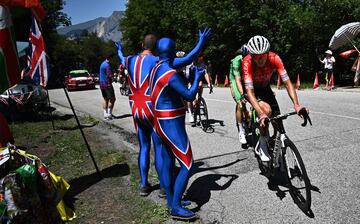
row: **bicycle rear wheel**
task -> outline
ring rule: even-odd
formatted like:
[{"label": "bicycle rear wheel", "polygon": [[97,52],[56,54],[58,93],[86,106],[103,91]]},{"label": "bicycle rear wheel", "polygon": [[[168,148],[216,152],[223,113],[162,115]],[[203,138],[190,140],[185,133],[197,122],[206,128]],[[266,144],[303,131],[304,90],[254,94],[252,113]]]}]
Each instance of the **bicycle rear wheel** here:
[{"label": "bicycle rear wheel", "polygon": [[290,187],[290,193],[294,201],[302,211],[309,211],[311,206],[311,184],[306,171],[305,166],[302,159],[300,154],[293,142],[286,138],[285,143],[285,148],[283,152],[283,159],[286,170],[286,172]]},{"label": "bicycle rear wheel", "polygon": [[205,101],[204,98],[200,98],[199,101],[199,120],[203,130],[205,131],[207,130],[209,126],[208,113],[207,106]]}]

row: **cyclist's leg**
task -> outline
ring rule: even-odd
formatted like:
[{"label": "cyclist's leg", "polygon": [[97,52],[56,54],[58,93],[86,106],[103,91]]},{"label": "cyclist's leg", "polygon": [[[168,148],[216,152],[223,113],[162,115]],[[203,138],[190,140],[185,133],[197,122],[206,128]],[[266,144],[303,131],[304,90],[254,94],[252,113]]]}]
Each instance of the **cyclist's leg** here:
[{"label": "cyclist's leg", "polygon": [[196,99],[196,103],[195,106],[198,107],[198,99],[200,94],[202,97],[203,87],[203,83],[201,80],[199,83],[198,91],[195,101]]},{"label": "cyclist's leg", "polygon": [[[270,160],[270,156],[268,152],[268,135],[269,137],[268,130],[268,124],[264,127],[260,128],[260,135],[258,147],[256,147],[255,152],[259,155],[261,160],[264,161],[268,161]],[[265,88],[257,89],[254,90],[256,96],[259,100],[259,107],[260,105],[262,111],[269,117],[271,117],[272,113],[271,107],[268,102],[268,98],[269,94],[273,95],[273,91],[272,93],[270,86],[269,88]]]},{"label": "cyclist's leg", "polygon": [[197,92],[196,97],[194,101],[193,102],[194,118],[194,122],[192,126],[196,126],[197,124],[197,120],[198,120],[197,116],[199,116],[199,96],[202,95],[203,88],[202,85],[202,81],[200,81],[199,83],[198,90],[198,94]]},{"label": "cyclist's leg", "polygon": [[[267,91],[267,93],[265,97],[263,97],[263,100],[268,103],[271,108],[271,116],[277,116],[281,114],[278,102],[277,101],[275,95],[272,91],[270,87],[268,87],[266,91]],[[274,130],[278,130],[277,129],[276,125],[282,125],[282,120],[279,120],[277,124],[273,123],[272,123]]]},{"label": "cyclist's leg", "polygon": [[193,109],[193,102],[187,102],[187,103],[188,119],[190,123],[193,123],[194,122]]},{"label": "cyclist's leg", "polygon": [[[246,143],[245,134],[244,136],[245,132],[243,125],[242,113],[243,113],[242,105],[241,100],[241,95],[236,86],[236,82],[231,82],[230,85],[231,92],[234,100],[236,103],[236,109],[235,113],[236,123],[238,130],[240,141],[240,142],[244,144]],[[240,135],[243,135],[243,141],[241,141]]]}]

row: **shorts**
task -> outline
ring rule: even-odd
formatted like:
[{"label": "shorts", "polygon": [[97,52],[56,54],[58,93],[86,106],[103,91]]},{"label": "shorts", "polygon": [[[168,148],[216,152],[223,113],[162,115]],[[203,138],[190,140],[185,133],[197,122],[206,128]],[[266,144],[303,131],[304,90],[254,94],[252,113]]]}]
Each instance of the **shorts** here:
[{"label": "shorts", "polygon": [[230,82],[230,85],[233,91],[234,95],[233,97],[236,103],[239,103],[241,99],[242,96],[241,95],[238,89],[237,88],[235,80],[234,82]]},{"label": "shorts", "polygon": [[105,100],[110,100],[115,98],[115,95],[113,87],[109,87],[111,88],[101,89],[101,91],[102,95]]},{"label": "shorts", "polygon": [[280,109],[278,103],[272,90],[271,89],[270,85],[267,86],[262,88],[254,88],[254,92],[256,97],[259,101],[263,101],[269,104],[271,108],[272,112],[272,116],[275,116],[280,115]]}]

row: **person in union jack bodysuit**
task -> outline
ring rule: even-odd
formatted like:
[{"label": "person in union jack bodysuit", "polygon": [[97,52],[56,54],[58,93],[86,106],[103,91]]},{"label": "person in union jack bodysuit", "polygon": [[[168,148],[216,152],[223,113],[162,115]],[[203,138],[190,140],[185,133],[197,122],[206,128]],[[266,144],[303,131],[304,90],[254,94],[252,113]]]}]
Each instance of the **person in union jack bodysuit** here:
[{"label": "person in union jack bodysuit", "polygon": [[[140,196],[146,196],[151,193],[151,188],[148,179],[148,175],[150,160],[151,137],[153,140],[155,155],[155,167],[158,173],[160,182],[161,189],[164,189],[164,185],[168,185],[171,183],[162,183],[165,181],[170,181],[170,179],[162,180],[163,174],[162,176],[163,158],[162,160],[163,143],[154,130],[153,124],[154,120],[153,108],[150,97],[149,84],[149,77],[151,69],[155,66],[159,58],[155,56],[156,38],[154,35],[150,34],[145,36],[142,46],[143,50],[140,54],[125,57],[123,51],[121,43],[117,41],[116,45],[120,62],[127,68],[129,74],[128,77],[128,82],[130,87],[129,96],[129,101],[133,117],[135,129],[138,137],[140,149],[139,153],[138,162],[141,180]],[[199,41],[193,50],[184,58],[175,58],[173,65],[175,67],[182,67],[192,62],[197,56],[211,35],[211,29],[206,28],[203,32],[199,31]],[[165,196],[160,190],[159,196]]]},{"label": "person in union jack bodysuit", "polygon": [[[167,197],[168,205],[171,210],[171,214],[172,218],[184,220],[189,220],[195,218],[196,214],[190,210],[182,207],[182,197],[187,185],[193,162],[191,146],[185,128],[185,121],[186,107],[184,100],[189,101],[193,101],[198,90],[198,86],[204,75],[205,71],[195,66],[195,78],[192,86],[188,89],[184,76],[174,70],[175,46],[175,42],[169,38],[162,38],[157,43],[157,49],[160,61],[156,65],[151,72],[150,79],[150,87],[151,101],[153,106],[154,118],[154,125],[157,132],[165,144],[165,150],[162,151],[162,177]],[[175,179],[173,176],[173,172],[175,165],[175,156],[180,164],[180,170]]]}]

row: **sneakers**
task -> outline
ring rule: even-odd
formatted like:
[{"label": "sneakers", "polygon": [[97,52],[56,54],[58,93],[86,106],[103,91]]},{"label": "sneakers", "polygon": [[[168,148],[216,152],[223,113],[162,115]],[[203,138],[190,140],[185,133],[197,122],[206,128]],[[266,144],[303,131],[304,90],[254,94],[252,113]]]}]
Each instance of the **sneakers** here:
[{"label": "sneakers", "polygon": [[149,195],[151,192],[151,187],[149,186],[144,186],[146,187],[141,187],[140,190],[140,196],[144,197]]},{"label": "sneakers", "polygon": [[166,198],[166,193],[164,188],[160,188],[158,195],[159,198]]},{"label": "sneakers", "polygon": [[261,136],[258,142],[258,143],[255,148],[255,153],[260,157],[261,161],[266,162],[270,161],[270,156],[268,152],[267,142],[265,138]]},{"label": "sneakers", "polygon": [[107,120],[112,120],[113,119],[113,115],[111,114],[106,114],[108,115],[104,115],[104,120],[109,121]]},{"label": "sneakers", "polygon": [[247,144],[247,141],[244,133],[240,133],[242,134],[239,133],[239,139],[240,143],[243,144]]}]

